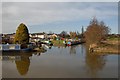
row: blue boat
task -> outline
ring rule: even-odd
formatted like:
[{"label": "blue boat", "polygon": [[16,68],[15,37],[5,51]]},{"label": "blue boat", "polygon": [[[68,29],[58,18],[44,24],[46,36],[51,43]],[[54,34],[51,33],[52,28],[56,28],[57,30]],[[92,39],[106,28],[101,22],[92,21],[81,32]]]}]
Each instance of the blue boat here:
[{"label": "blue boat", "polygon": [[67,44],[67,46],[77,45],[82,43],[84,42],[78,41],[68,41]]},{"label": "blue boat", "polygon": [[30,48],[24,48],[26,49],[22,49],[19,51],[24,52],[29,52],[33,50]]}]

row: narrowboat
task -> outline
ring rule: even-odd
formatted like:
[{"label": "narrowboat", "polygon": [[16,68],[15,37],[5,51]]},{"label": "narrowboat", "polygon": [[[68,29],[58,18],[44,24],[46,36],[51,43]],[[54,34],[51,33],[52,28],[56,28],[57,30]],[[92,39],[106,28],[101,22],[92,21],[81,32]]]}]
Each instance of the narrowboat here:
[{"label": "narrowboat", "polygon": [[0,51],[5,52],[28,52],[32,50],[32,48],[31,47],[23,49],[21,49],[21,45],[19,44],[0,44]]}]

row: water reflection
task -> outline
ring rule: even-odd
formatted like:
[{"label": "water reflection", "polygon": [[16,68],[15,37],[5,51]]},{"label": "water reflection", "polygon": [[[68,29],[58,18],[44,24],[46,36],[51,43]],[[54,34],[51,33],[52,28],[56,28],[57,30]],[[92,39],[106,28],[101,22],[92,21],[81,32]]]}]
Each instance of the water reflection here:
[{"label": "water reflection", "polygon": [[[17,68],[17,72],[16,71],[12,72],[15,73],[12,75],[16,76],[16,73],[18,73],[21,75],[17,77],[32,77],[30,76],[34,73],[39,74],[37,75],[33,75],[36,77],[50,77],[54,75],[54,74],[58,77],[83,77],[81,76],[93,78],[97,77],[97,79],[100,75],[99,72],[105,73],[104,72],[104,68],[108,62],[107,58],[106,58],[107,56],[102,55],[98,55],[94,53],[89,53],[86,49],[85,45],[76,45],[78,46],[64,47],[56,48],[58,47],[52,47],[51,49],[47,49],[47,50],[48,51],[43,54],[38,52],[36,53],[11,53],[13,54],[8,53],[3,55],[2,57],[5,56],[12,57],[6,59],[14,59],[16,70]],[[8,73],[7,77],[10,74],[9,72],[9,69],[12,69],[10,68],[4,68],[4,70]],[[76,54],[74,55],[69,55],[71,54]],[[12,65],[12,66],[14,65],[10,64],[8,65]],[[29,69],[31,70],[29,73]],[[5,73],[2,75],[5,75],[6,77]],[[12,70],[14,70],[13,67]],[[42,74],[42,75],[38,75],[40,74]],[[35,62],[38,61],[40,62]],[[113,68],[115,67],[114,65]],[[6,64],[8,64],[7,62]],[[4,64],[3,66],[5,66]],[[31,68],[30,66],[31,64]],[[111,72],[110,74],[112,74]],[[35,55],[37,56],[34,56]],[[39,56],[41,57],[38,57]],[[14,58],[15,57],[17,58]],[[107,65],[108,67],[108,64]],[[112,70],[111,71],[112,73]],[[106,71],[105,72],[106,74]]]},{"label": "water reflection", "polygon": [[95,77],[93,78],[98,77],[97,74],[100,70],[102,70],[105,65],[106,61],[106,59],[104,55],[98,55],[94,53],[91,53],[87,52],[86,55],[85,60],[87,69],[87,73],[91,76],[89,77]]},{"label": "water reflection", "polygon": [[70,54],[76,54],[76,47],[78,46],[71,46],[70,49]]},{"label": "water reflection", "polygon": [[32,55],[32,53],[12,53],[14,54],[10,53],[3,53],[2,58],[2,60],[6,61],[7,60],[8,61],[13,60],[11,61],[15,61],[16,67],[20,75],[26,75],[29,69],[30,63],[30,59],[29,59]]},{"label": "water reflection", "polygon": [[19,61],[15,61],[16,66],[18,71],[21,75],[26,75],[29,69],[30,63],[30,61],[29,56],[21,56],[21,60]]}]

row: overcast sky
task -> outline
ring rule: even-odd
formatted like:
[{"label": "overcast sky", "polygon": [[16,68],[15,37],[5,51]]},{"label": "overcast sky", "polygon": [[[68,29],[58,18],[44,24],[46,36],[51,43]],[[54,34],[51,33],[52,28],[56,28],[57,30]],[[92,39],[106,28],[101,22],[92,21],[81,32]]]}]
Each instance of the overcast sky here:
[{"label": "overcast sky", "polygon": [[79,31],[79,33],[82,26],[84,26],[86,28],[89,24],[90,20],[95,16],[97,19],[101,21],[102,20],[111,28],[111,32],[114,33],[118,33],[118,3],[116,2],[102,2],[104,3],[96,2],[75,2],[3,2],[2,5],[2,33],[14,33],[20,23],[25,23],[27,26],[29,30],[29,32],[48,32],[53,31],[51,32],[59,33],[64,30],[65,31]]}]

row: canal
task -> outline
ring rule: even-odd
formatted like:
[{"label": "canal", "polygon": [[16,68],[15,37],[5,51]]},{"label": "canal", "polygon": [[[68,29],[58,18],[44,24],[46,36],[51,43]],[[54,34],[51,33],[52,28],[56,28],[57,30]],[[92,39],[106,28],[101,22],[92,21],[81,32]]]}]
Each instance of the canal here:
[{"label": "canal", "polygon": [[43,53],[24,53],[18,54],[14,53],[7,55],[2,55],[4,56],[2,62],[2,77],[5,78],[118,78],[118,56],[117,54],[101,55],[91,53],[87,53],[84,45],[76,45],[78,46],[66,47],[54,47],[54,45],[51,49],[47,49],[47,51]]}]

